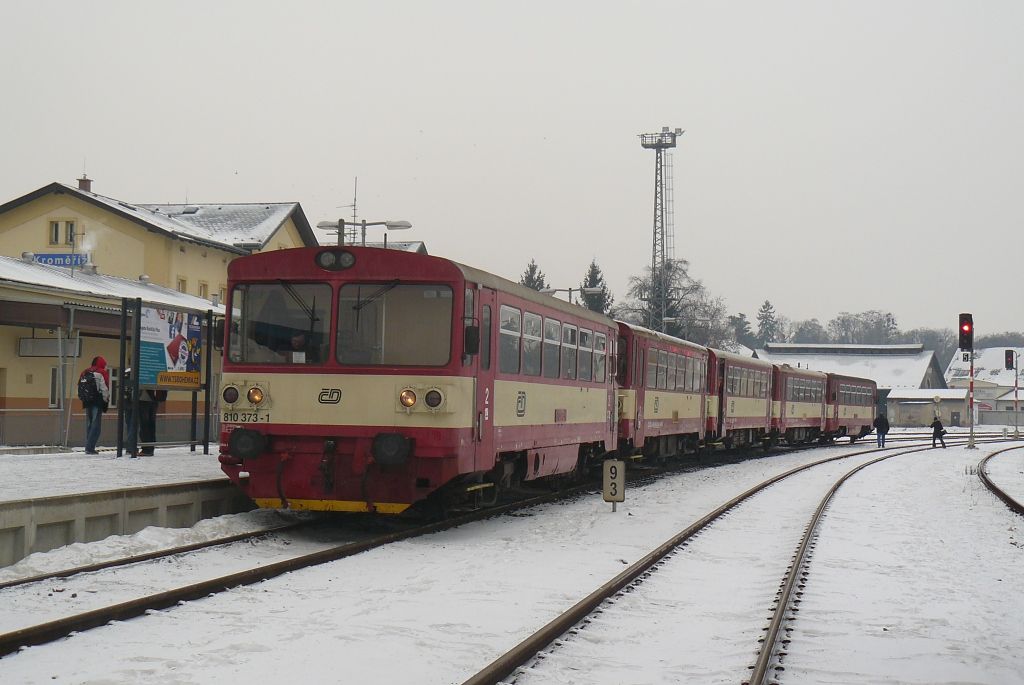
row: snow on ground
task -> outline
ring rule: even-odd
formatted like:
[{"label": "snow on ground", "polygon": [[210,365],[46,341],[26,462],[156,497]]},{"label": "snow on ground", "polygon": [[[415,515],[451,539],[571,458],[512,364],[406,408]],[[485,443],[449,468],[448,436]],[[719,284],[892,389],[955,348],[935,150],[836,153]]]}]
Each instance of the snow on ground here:
[{"label": "snow on ground", "polygon": [[[951,448],[890,460],[861,472],[839,491],[824,521],[789,648],[781,684],[921,683],[990,683],[994,685],[1024,682],[1024,593],[1024,522],[982,485],[971,469],[992,446],[974,450]],[[1019,491],[1023,449],[995,457],[989,464],[1010,466]]]},{"label": "snow on ground", "polygon": [[[0,683],[133,683],[143,680],[165,683],[251,682],[274,680],[325,682],[459,683],[684,526],[765,477],[817,458],[867,447],[861,445],[772,457],[686,473],[631,491],[616,515],[595,495],[412,540],[82,634],[0,659]],[[1023,565],[1019,520],[982,488],[970,470],[993,445],[976,450],[934,450],[891,460],[882,477],[873,465],[854,478],[863,484],[853,506],[831,508],[825,526],[847,525],[845,534],[824,530],[812,564],[833,565],[833,572],[813,571],[797,629],[815,630],[804,650],[822,644],[821,651],[800,652],[795,638],[783,682],[955,682],[1021,682],[1024,655],[997,649],[1024,640]],[[709,591],[701,614],[729,636],[751,630],[748,622],[713,604],[716,594]],[[709,533],[702,542],[727,552],[750,542],[753,526],[734,525],[734,534]],[[992,478],[1020,481],[1024,460],[1017,451],[990,461]],[[894,510],[896,494],[916,487],[923,489],[889,524],[881,514]],[[817,621],[805,618],[817,582]],[[880,626],[898,629],[896,640],[879,639]],[[829,563],[826,551],[832,539],[841,555]],[[611,642],[607,658],[632,646]],[[995,649],[982,646],[985,638],[995,636]],[[877,605],[890,597],[905,599],[902,603]],[[108,457],[105,463],[116,470],[123,464]],[[821,670],[837,649],[836,664]],[[114,541],[87,545],[97,551]],[[711,682],[703,676],[679,682]]]},{"label": "snow on ground", "polygon": [[217,457],[217,444],[211,446],[211,454],[203,455],[201,447],[191,453],[187,447],[157,449],[153,457],[130,458],[126,456],[115,458],[116,451],[102,451],[96,455],[88,455],[81,451],[52,454],[0,454],[0,467],[4,476],[0,483],[0,502],[163,484],[168,484],[226,477],[221,470]]}]

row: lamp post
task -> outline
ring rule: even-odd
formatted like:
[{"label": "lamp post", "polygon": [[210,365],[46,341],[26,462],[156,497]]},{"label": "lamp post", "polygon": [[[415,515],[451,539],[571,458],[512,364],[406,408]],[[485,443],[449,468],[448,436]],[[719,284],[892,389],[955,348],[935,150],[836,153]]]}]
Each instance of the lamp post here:
[{"label": "lamp post", "polygon": [[553,295],[558,292],[568,292],[568,300],[570,304],[574,304],[572,293],[576,292],[582,295],[597,295],[603,293],[603,288],[597,287],[582,287],[578,288],[544,288],[539,290],[540,293],[549,295]]},{"label": "lamp post", "polygon": [[[361,244],[364,248],[366,244],[366,230],[368,226],[385,226],[387,230],[402,230],[409,229],[413,226],[409,221],[399,220],[395,220],[368,222],[364,219],[359,222],[347,222],[351,225],[360,227],[361,231]],[[344,233],[346,222],[344,219],[338,219],[337,222],[325,221],[318,222],[317,227],[323,229],[336,229],[338,237],[338,246],[344,245]],[[386,234],[385,236],[385,246],[386,244]]]}]

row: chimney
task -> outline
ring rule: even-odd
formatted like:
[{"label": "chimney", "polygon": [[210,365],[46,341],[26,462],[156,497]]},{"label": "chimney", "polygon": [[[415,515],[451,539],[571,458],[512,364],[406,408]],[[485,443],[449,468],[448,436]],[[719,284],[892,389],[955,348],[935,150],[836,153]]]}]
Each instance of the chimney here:
[{"label": "chimney", "polygon": [[34,253],[26,251],[27,252],[22,252],[21,258],[23,262],[30,263],[35,263],[35,257]]},{"label": "chimney", "polygon": [[93,264],[84,264],[80,269],[81,273],[93,275],[97,275],[97,267]]},{"label": "chimney", "polygon": [[86,174],[82,174],[84,175],[78,179],[78,189],[87,192],[91,192],[92,179],[89,179]]},{"label": "chimney", "polygon": [[150,278],[149,276],[145,274],[141,274],[138,279],[140,283],[147,284],[151,283],[150,282]]}]

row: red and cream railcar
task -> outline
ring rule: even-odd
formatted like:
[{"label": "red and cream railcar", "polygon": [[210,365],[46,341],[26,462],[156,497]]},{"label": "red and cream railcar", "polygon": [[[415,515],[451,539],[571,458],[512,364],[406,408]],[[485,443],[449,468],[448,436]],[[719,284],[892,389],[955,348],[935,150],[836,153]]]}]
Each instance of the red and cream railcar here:
[{"label": "red and cream railcar", "polygon": [[614,445],[614,391],[609,365],[609,343],[617,333],[612,320],[492,275],[437,257],[376,248],[334,247],[275,251],[236,259],[229,266],[229,300],[222,387],[221,463],[224,472],[261,507],[396,513],[440,490],[452,495],[574,470],[579,461]]},{"label": "red and cream railcar", "polygon": [[872,430],[877,399],[877,387],[875,381],[829,373],[827,381],[826,400],[826,432],[830,438],[849,436],[852,441],[867,434]]},{"label": "red and cream railcar", "polygon": [[696,450],[704,439],[706,404],[704,400],[707,376],[708,350],[698,345],[632,324],[618,322],[618,414],[620,454],[627,455],[639,452],[646,456],[669,456]]},{"label": "red and cream railcar", "polygon": [[795,444],[814,441],[822,438],[825,431],[825,404],[827,377],[826,373],[794,368],[788,365],[773,365],[772,396],[773,400],[772,417],[772,440],[783,440],[789,444]]},{"label": "red and cream railcar", "polygon": [[739,445],[747,445],[766,442],[770,439],[772,406],[771,395],[772,363],[715,349],[709,347],[709,356],[707,404],[707,433],[709,442],[713,439],[720,441],[728,448]]}]

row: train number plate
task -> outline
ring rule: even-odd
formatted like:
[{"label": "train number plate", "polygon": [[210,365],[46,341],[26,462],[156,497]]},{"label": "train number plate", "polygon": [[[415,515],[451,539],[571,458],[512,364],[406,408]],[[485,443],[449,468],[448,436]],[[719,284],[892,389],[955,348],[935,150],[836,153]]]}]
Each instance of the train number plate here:
[{"label": "train number plate", "polygon": [[222,423],[270,423],[270,416],[269,412],[248,411],[224,411],[222,417]]}]

